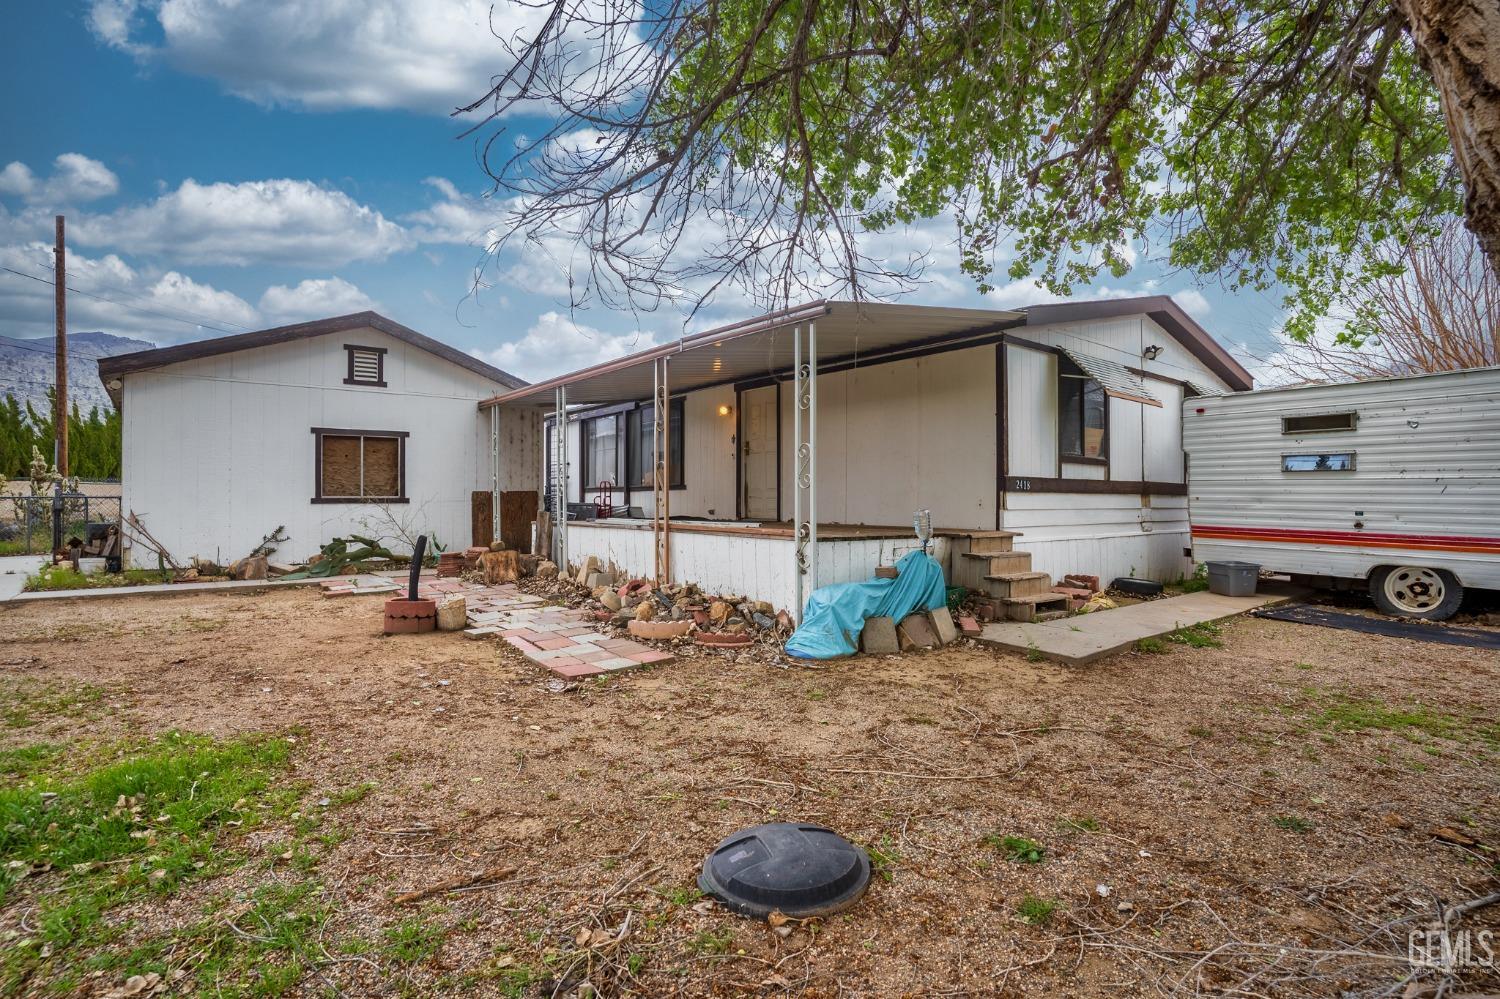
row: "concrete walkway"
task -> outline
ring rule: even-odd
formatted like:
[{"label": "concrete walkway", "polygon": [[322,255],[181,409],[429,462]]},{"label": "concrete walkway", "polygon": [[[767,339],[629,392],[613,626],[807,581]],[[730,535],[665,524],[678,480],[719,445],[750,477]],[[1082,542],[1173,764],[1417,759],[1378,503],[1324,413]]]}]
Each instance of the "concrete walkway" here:
[{"label": "concrete walkway", "polygon": [[46,563],[47,557],[42,555],[0,556],[0,604],[21,594],[26,579]]},{"label": "concrete walkway", "polygon": [[1264,606],[1286,602],[1306,591],[1274,582],[1261,584],[1261,592],[1252,597],[1226,597],[1204,591],[1040,623],[991,623],[984,626],[977,641],[1022,653],[1039,653],[1049,659],[1069,664],[1085,664],[1130,649],[1137,641],[1167,634],[1184,626],[1226,618]]}]

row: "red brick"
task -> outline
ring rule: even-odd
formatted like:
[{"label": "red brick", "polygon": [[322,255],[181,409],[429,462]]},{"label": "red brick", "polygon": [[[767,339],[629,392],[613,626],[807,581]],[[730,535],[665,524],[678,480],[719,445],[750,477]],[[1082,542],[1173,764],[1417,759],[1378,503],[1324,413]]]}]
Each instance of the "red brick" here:
[{"label": "red brick", "polygon": [[561,637],[544,638],[534,643],[538,648],[546,650],[551,650],[567,648],[577,644],[571,638]]},{"label": "red brick", "polygon": [[575,665],[557,666],[553,665],[549,667],[554,673],[565,678],[580,679],[604,674],[609,672],[587,663],[582,663]]},{"label": "red brick", "polygon": [[966,636],[973,637],[979,635],[981,631],[980,625],[974,617],[964,615],[959,617],[959,625],[961,633]]}]

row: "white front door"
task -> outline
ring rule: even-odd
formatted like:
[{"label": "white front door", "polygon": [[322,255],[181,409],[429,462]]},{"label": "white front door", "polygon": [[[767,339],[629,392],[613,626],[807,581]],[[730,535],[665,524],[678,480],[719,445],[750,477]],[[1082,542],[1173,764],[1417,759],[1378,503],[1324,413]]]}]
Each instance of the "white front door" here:
[{"label": "white front door", "polygon": [[742,506],[743,516],[746,520],[773,521],[778,519],[777,484],[778,390],[774,385],[745,391],[741,395],[743,440],[741,444]]}]

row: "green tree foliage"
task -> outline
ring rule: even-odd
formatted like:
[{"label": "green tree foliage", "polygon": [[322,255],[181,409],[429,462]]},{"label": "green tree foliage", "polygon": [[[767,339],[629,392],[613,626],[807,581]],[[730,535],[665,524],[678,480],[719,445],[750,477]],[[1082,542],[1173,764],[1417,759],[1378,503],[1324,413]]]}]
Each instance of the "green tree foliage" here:
[{"label": "green tree foliage", "polygon": [[[14,396],[6,395],[0,402],[0,473],[10,478],[26,478],[34,446],[50,460],[55,448],[55,392],[48,388],[48,406],[39,409],[28,402],[23,406]],[[84,416],[74,404],[68,418],[70,475],[85,479],[119,479],[121,474],[121,416],[112,408],[102,413],[95,406]]]},{"label": "green tree foliage", "polygon": [[1443,106],[1402,4],[1338,0],[1078,0],[992,4],[919,4],[912,0],[681,0],[642,7],[626,0],[607,0],[600,6],[558,2],[540,35],[512,41],[518,67],[472,108],[494,123],[510,108],[549,106],[556,112],[552,130],[487,145],[490,174],[510,193],[511,230],[531,239],[581,235],[589,252],[575,256],[588,273],[572,275],[575,299],[709,297],[727,280],[770,305],[826,288],[881,293],[917,276],[923,263],[886,244],[883,258],[868,252],[872,235],[952,214],[962,269],[982,288],[1026,276],[1063,295],[1104,272],[1124,274],[1128,245],[1145,246],[1174,266],[1219,277],[1233,288],[1286,289],[1294,336],[1390,265],[1364,248],[1418,236],[1464,206]]}]

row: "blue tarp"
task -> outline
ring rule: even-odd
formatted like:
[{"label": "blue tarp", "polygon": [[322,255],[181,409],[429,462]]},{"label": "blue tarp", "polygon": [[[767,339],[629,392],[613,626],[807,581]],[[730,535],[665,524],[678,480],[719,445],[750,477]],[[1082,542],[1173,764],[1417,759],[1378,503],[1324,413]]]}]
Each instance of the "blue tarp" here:
[{"label": "blue tarp", "polygon": [[882,616],[900,620],[914,611],[938,609],[946,604],[945,581],[941,565],[923,551],[913,551],[898,561],[896,578],[830,585],[817,589],[808,600],[802,623],[786,643],[785,650],[791,656],[813,659],[829,659],[856,653],[865,618]]}]

